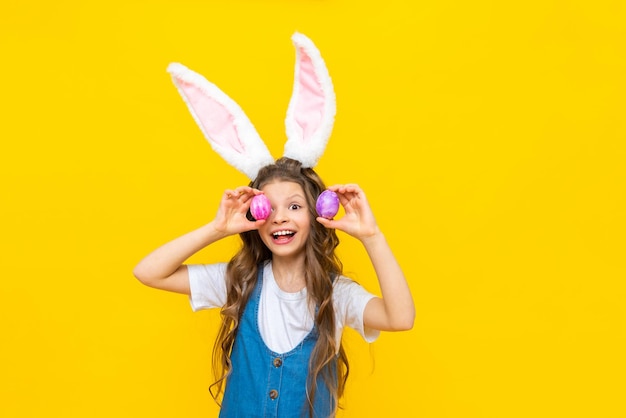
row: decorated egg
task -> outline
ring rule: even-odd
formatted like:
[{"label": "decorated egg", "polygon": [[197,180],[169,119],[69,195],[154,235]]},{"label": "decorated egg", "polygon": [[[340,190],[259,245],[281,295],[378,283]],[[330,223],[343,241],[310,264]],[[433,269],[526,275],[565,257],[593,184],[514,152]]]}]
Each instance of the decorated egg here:
[{"label": "decorated egg", "polygon": [[250,208],[250,212],[253,217],[257,220],[263,220],[268,218],[271,212],[271,204],[268,198],[264,194],[260,194],[254,196],[251,201]]},{"label": "decorated egg", "polygon": [[340,202],[338,197],[336,193],[330,190],[326,190],[321,193],[317,200],[316,205],[316,210],[319,216],[324,218],[331,219],[336,215],[339,209]]}]

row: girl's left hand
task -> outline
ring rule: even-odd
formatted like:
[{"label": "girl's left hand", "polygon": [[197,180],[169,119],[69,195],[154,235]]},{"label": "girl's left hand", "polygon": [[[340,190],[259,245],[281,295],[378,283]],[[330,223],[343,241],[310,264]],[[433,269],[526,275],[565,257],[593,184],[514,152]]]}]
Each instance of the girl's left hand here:
[{"label": "girl's left hand", "polygon": [[334,185],[328,188],[336,193],[345,211],[345,215],[337,220],[331,220],[320,217],[316,220],[327,228],[332,228],[340,230],[362,241],[367,238],[376,235],[379,231],[376,221],[365,194],[361,188],[355,184],[348,184],[344,185]]}]

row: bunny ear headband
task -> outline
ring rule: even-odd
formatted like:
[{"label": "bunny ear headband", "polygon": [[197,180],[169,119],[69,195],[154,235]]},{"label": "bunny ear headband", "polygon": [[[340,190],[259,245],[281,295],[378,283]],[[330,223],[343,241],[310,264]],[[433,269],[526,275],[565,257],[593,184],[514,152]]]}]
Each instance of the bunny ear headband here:
[{"label": "bunny ear headband", "polygon": [[[213,149],[227,162],[246,175],[249,179],[254,180],[262,167],[274,163],[274,159],[252,124],[238,104],[201,75],[178,63],[171,63],[167,69],[193,117]],[[304,167],[314,167],[324,151],[333,126],[336,107],[333,85],[324,62],[318,50],[309,38],[296,32],[292,37],[296,52],[296,58],[294,86],[285,121],[287,140],[284,147],[284,156],[300,161]]]}]

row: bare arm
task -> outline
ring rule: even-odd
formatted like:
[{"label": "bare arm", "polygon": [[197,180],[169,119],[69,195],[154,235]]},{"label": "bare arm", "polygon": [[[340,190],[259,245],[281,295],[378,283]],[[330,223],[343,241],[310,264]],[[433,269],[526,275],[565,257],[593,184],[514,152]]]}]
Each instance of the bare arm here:
[{"label": "bare arm", "polygon": [[241,187],[234,190],[228,190],[224,193],[215,219],[209,223],[199,228],[169,242],[153,251],[140,261],[133,271],[134,276],[143,283],[154,288],[185,294],[190,294],[189,281],[187,268],[183,263],[195,253],[215,242],[228,236],[249,230],[257,229],[265,221],[249,221],[246,217],[246,213],[249,207],[251,198],[260,192],[249,187]]},{"label": "bare arm", "polygon": [[364,239],[362,241],[376,272],[381,290],[382,298],[374,298],[367,304],[364,314],[364,326],[385,331],[398,331],[411,329],[414,323],[415,313],[414,303],[405,277],[383,234],[379,232],[372,236]]},{"label": "bare arm", "polygon": [[133,271],[134,276],[147,286],[169,291],[186,294],[190,294],[188,275],[186,266],[182,264],[192,255],[214,242],[225,237],[216,230],[213,222],[202,227],[188,233],[156,249],[139,262]]},{"label": "bare arm", "polygon": [[364,325],[369,328],[385,331],[394,331],[407,330],[412,328],[415,316],[415,308],[408,284],[400,266],[396,259],[383,234],[378,227],[364,192],[357,185],[337,185],[329,188],[337,193],[345,210],[345,216],[338,220],[328,220],[318,217],[318,221],[327,227],[339,229],[353,236],[361,241],[369,256],[378,278],[382,296],[381,298],[374,298],[367,304],[364,314]]}]

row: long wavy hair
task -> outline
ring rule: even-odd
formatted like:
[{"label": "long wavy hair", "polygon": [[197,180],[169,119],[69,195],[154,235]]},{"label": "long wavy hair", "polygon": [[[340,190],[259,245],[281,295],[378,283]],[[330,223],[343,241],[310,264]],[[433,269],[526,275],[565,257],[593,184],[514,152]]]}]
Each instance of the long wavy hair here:
[{"label": "long wavy hair", "polygon": [[[255,180],[250,183],[251,188],[261,189],[264,185],[277,181],[287,181],[299,184],[304,191],[311,222],[310,232],[305,250],[305,270],[304,274],[309,301],[318,309],[314,320],[318,331],[318,338],[310,358],[307,388],[309,416],[313,416],[313,407],[319,376],[329,390],[334,409],[338,404],[338,400],[342,397],[349,372],[349,363],[341,341],[337,342],[335,338],[335,314],[332,301],[333,279],[342,274],[343,267],[335,252],[339,241],[334,229],[327,229],[316,221],[315,203],[318,196],[326,188],[321,179],[312,168],[303,168],[299,161],[284,157],[261,169]],[[216,381],[210,386],[210,392],[219,405],[224,388],[224,384],[232,368],[230,356],[243,311],[256,284],[259,265],[272,258],[272,254],[262,241],[257,231],[250,231],[240,234],[243,245],[229,263],[226,270],[227,300],[221,311],[222,321],[213,350],[213,368]],[[332,364],[336,358],[336,369]]]}]

